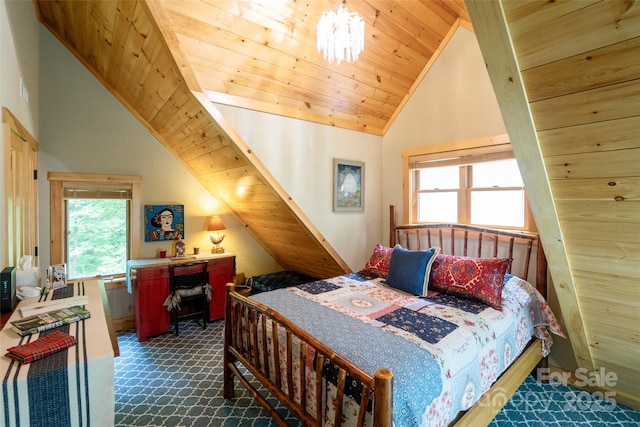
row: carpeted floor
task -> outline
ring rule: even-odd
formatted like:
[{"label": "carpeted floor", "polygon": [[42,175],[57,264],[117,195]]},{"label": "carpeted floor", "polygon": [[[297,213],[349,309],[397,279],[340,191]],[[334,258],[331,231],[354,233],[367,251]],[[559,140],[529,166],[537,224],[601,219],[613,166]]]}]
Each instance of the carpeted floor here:
[{"label": "carpeted floor", "polygon": [[[229,402],[222,397],[222,379],[223,321],[210,323],[205,331],[193,321],[180,323],[181,334],[177,337],[172,333],[152,338],[140,344],[134,331],[126,331],[119,334],[118,339],[121,356],[115,359],[115,374],[116,426],[229,427],[243,426],[256,427],[270,427],[276,425],[266,413],[240,385],[236,386],[237,399]],[[598,397],[564,385],[540,384],[528,378],[491,424],[492,427],[531,427],[608,426],[623,427],[640,426],[640,413],[604,402]],[[282,406],[271,400],[294,426],[301,425]]]}]

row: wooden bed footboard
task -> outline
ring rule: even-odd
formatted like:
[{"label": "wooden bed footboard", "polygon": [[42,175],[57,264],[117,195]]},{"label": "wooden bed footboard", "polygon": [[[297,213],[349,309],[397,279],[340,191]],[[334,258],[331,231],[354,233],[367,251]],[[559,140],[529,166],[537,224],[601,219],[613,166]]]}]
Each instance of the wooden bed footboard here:
[{"label": "wooden bed footboard", "polygon": [[[229,283],[226,289],[224,347],[224,398],[234,399],[235,377],[269,413],[280,426],[289,425],[282,416],[245,376],[237,361],[248,371],[274,396],[308,426],[319,426],[323,424],[325,391],[326,387],[323,373],[327,368],[336,369],[334,426],[341,426],[343,402],[346,397],[346,384],[354,382],[360,385],[359,396],[352,396],[359,403],[357,413],[357,426],[362,427],[372,404],[373,410],[373,427],[391,427],[393,417],[393,374],[387,369],[378,369],[373,376],[363,371],[273,310],[235,292],[233,283]],[[315,399],[311,402],[306,390],[311,385],[315,391]],[[310,353],[314,355],[312,367],[308,362]],[[283,374],[279,367],[286,367]]]}]

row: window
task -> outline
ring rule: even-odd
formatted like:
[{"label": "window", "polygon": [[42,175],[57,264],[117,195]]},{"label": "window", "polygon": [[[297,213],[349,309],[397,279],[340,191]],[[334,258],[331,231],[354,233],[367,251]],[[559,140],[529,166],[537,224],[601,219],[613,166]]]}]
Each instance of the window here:
[{"label": "window", "polygon": [[139,239],[131,236],[140,236],[140,221],[135,213],[140,211],[140,177],[134,176],[49,173],[51,196],[51,263],[67,263],[68,278],[73,279],[92,277],[119,276],[124,275],[127,260],[138,257],[140,248]]},{"label": "window", "polygon": [[[65,257],[67,266],[67,277],[71,279],[101,276],[110,276],[124,273],[126,268],[126,262],[129,258],[128,247],[128,228],[130,209],[130,192],[103,192],[89,196],[86,192],[70,191],[65,191],[66,237]],[[123,199],[115,198],[118,196],[127,197]],[[78,193],[85,197],[78,198]]]},{"label": "window", "polygon": [[503,138],[471,143],[448,144],[444,146],[427,147],[408,154],[404,153],[405,165],[409,175],[408,192],[405,196],[405,216],[410,215],[405,221],[414,223],[429,222],[461,223],[483,226],[530,230],[535,228],[530,214],[524,186],[517,164],[510,146]]}]

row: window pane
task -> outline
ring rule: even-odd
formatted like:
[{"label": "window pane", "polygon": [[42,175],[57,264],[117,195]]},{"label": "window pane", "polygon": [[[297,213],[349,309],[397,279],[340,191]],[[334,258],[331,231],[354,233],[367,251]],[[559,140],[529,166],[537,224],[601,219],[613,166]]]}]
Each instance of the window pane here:
[{"label": "window pane", "polygon": [[457,216],[457,192],[439,192],[437,193],[422,193],[418,194],[418,222],[440,222],[455,223],[458,221]]},{"label": "window pane", "polygon": [[471,224],[501,226],[524,227],[524,190],[516,190],[512,191],[471,191]]},{"label": "window pane", "polygon": [[459,188],[459,166],[445,166],[441,167],[425,168],[419,170],[419,180],[420,186],[419,190],[450,189],[455,189]]},{"label": "window pane", "polygon": [[128,200],[106,199],[68,199],[66,204],[67,208],[67,269],[69,278],[90,277],[101,275],[124,274],[126,267],[126,261],[128,257],[127,242],[127,204]]},{"label": "window pane", "polygon": [[521,175],[515,159],[502,160],[473,164],[473,188],[511,187],[524,187],[522,180]]}]

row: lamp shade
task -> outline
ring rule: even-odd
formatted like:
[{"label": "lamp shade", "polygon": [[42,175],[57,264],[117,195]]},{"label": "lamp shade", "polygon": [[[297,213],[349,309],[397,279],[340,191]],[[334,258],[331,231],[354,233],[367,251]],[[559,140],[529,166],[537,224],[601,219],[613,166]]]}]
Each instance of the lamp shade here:
[{"label": "lamp shade", "polygon": [[226,228],[225,227],[220,217],[221,216],[215,216],[215,215],[210,217],[209,223],[207,229],[207,231],[214,231],[223,230]]}]

